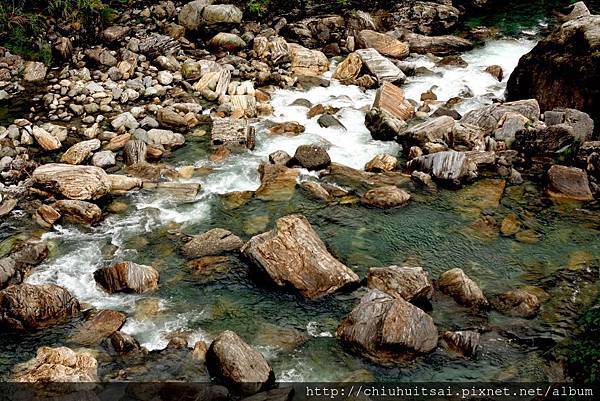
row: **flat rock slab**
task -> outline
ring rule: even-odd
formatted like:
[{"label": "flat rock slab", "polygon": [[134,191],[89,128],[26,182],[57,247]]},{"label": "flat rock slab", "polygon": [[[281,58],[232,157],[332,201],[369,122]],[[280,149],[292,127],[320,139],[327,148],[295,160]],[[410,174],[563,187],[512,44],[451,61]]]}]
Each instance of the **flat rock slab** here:
[{"label": "flat rock slab", "polygon": [[292,287],[308,298],[313,298],[329,294],[349,284],[355,284],[359,282],[359,277],[351,270],[333,257],[305,217],[301,215],[290,215],[277,220],[274,230],[252,237],[242,249],[243,254],[247,257],[260,269],[270,277],[275,284],[282,287]]},{"label": "flat rock slab", "polygon": [[406,78],[405,74],[391,61],[383,56],[376,50],[372,48],[365,49],[361,49],[356,51],[363,63],[374,76],[376,77],[380,84],[386,81],[394,83],[402,83]]}]

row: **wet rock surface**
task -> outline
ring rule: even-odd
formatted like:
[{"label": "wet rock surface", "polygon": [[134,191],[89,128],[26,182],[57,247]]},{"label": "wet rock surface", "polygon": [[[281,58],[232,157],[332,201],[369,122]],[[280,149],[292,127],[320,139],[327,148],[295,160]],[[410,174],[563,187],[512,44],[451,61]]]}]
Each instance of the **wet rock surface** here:
[{"label": "wet rock surface", "polygon": [[401,298],[394,298],[378,290],[371,290],[339,325],[336,333],[342,342],[346,344],[354,351],[378,363],[400,362],[409,360],[422,353],[428,353],[436,348],[438,340],[438,334],[432,318],[420,309]]},{"label": "wet rock surface", "polygon": [[275,228],[271,231],[251,238],[242,249],[243,254],[278,286],[294,288],[306,297],[313,298],[331,293],[345,286],[358,283],[358,276],[351,270],[333,257],[305,217],[298,215],[291,215],[277,220]]}]

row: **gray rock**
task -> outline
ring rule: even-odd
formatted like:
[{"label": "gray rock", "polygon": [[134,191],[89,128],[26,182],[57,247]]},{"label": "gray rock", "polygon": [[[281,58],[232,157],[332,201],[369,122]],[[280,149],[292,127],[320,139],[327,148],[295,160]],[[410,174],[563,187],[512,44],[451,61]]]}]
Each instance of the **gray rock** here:
[{"label": "gray rock", "polygon": [[377,363],[385,364],[405,362],[412,359],[420,354],[431,352],[436,348],[438,340],[438,333],[432,318],[420,309],[401,298],[395,298],[374,288],[362,298],[360,302],[341,323],[338,327],[336,333],[338,338],[353,351],[358,353]]},{"label": "gray rock", "polygon": [[192,239],[182,246],[181,251],[183,255],[189,258],[199,258],[207,256],[216,256],[228,252],[239,251],[244,244],[240,238],[229,231],[220,228],[216,228],[199,235],[193,236]]}]

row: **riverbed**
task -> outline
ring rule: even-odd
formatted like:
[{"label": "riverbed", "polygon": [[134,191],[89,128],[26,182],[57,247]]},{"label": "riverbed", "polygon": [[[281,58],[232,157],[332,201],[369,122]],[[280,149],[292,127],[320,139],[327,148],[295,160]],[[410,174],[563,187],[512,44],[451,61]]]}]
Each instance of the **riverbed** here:
[{"label": "riverbed", "polygon": [[[196,200],[186,202],[156,194],[139,193],[118,200],[127,204],[126,212],[109,215],[98,227],[59,226],[40,237],[51,244],[51,257],[31,273],[27,283],[55,283],[67,288],[82,304],[125,311],[128,316],[123,331],[136,337],[147,350],[161,350],[174,335],[186,337],[190,348],[198,339],[208,342],[222,330],[233,330],[264,354],[274,368],[277,381],[335,381],[350,377],[365,379],[413,381],[546,381],[553,373],[544,354],[570,333],[578,313],[594,301],[599,289],[591,272],[600,262],[600,213],[584,209],[577,203],[554,203],[544,197],[543,188],[531,182],[505,188],[500,179],[485,178],[460,190],[415,191],[412,202],[404,208],[384,211],[365,208],[355,204],[326,204],[313,200],[298,188],[289,202],[265,202],[253,199],[235,203],[229,193],[256,190],[260,184],[257,168],[273,151],[282,150],[292,154],[300,144],[317,143],[326,146],[333,162],[360,169],[378,153],[398,154],[400,147],[394,142],[373,141],[363,119],[376,93],[333,81],[328,88],[318,87],[307,91],[277,90],[272,97],[273,122],[297,121],[306,127],[305,133],[294,137],[268,135],[264,121],[257,122],[256,150],[211,163],[207,136],[194,136],[166,162],[178,168],[194,165],[197,174],[183,181],[200,183],[203,191]],[[312,302],[261,283],[250,274],[247,262],[235,255],[203,275],[193,271],[179,253],[180,233],[194,235],[216,227],[226,228],[246,240],[271,228],[277,218],[294,213],[305,214],[334,256],[364,278],[369,267],[404,263],[422,266],[434,279],[446,270],[460,266],[488,295],[528,286],[544,301],[539,316],[532,320],[505,317],[495,312],[477,316],[442,294],[435,295],[430,312],[439,330],[482,329],[482,349],[475,359],[458,358],[440,350],[406,364],[392,367],[380,367],[344,350],[335,339],[335,329],[365,291],[341,292]],[[538,21],[518,35],[495,38],[462,55],[469,67],[438,67],[425,55],[408,59],[432,72],[409,78],[403,87],[408,98],[419,100],[420,94],[432,88],[441,102],[468,92],[470,96],[456,107],[460,114],[502,98],[508,76],[522,55],[532,49],[545,22]],[[141,295],[107,294],[95,284],[93,273],[96,269],[123,260],[152,265],[162,274],[158,291]],[[14,364],[31,358],[39,345],[70,344],[65,334],[77,321],[41,333],[3,339],[0,370],[5,376]],[[205,380],[205,373],[188,360],[157,378],[144,369],[130,369],[129,380],[172,379]],[[305,107],[291,105],[299,98],[341,109],[336,116],[345,128],[320,128],[316,118],[308,119]],[[510,213],[517,215],[527,233],[518,239],[503,237],[477,224],[482,216],[490,216],[499,222]],[[3,226],[4,233],[37,232],[22,217],[14,216]],[[128,368],[100,360],[101,378],[113,379],[116,370]],[[502,65],[505,77],[501,83],[482,70],[493,64]],[[300,179],[310,179],[311,173],[304,171]]]}]

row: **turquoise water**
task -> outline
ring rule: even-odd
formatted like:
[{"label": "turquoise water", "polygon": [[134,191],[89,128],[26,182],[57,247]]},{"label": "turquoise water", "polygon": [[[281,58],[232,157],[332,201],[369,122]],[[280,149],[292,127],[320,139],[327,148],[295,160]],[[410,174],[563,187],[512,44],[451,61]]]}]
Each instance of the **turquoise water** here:
[{"label": "turquoise water", "polygon": [[[56,282],[68,287],[79,299],[98,308],[122,309],[129,316],[124,329],[152,351],[164,348],[172,336],[186,336],[191,347],[197,340],[209,341],[223,329],[233,330],[264,354],[273,366],[278,380],[337,381],[351,375],[365,379],[420,381],[499,380],[528,381],[548,379],[548,358],[554,346],[572,332],[579,316],[598,296],[600,214],[596,205],[556,204],[545,197],[542,188],[533,183],[503,189],[502,181],[485,179],[459,191],[440,189],[432,194],[406,184],[414,199],[407,207],[386,211],[365,208],[355,204],[325,204],[312,200],[298,188],[289,202],[267,202],[251,199],[235,208],[220,192],[255,189],[258,180],[255,163],[272,147],[295,147],[293,140],[270,139],[259,131],[257,153],[230,159],[222,165],[205,164],[210,152],[206,138],[193,139],[164,162],[176,165],[210,166],[196,179],[204,184],[205,192],[193,203],[174,202],[143,193],[118,199],[129,204],[127,213],[110,216],[96,228],[65,226],[43,236],[53,249],[49,260],[33,272],[31,282]],[[477,314],[455,304],[449,297],[436,293],[429,311],[440,330],[475,329],[482,330],[482,350],[475,359],[458,359],[440,350],[409,363],[392,367],[380,367],[344,350],[333,337],[336,327],[364,293],[364,289],[338,293],[313,302],[276,288],[254,276],[248,263],[235,254],[203,274],[196,273],[179,254],[182,234],[198,234],[215,227],[227,228],[246,240],[272,228],[277,218],[296,212],[306,216],[334,255],[364,278],[369,267],[404,263],[421,265],[434,278],[447,269],[459,267],[480,284],[487,296],[526,286],[537,293],[543,302],[539,316],[532,320],[505,317],[497,313]],[[203,367],[192,359],[187,350],[156,351],[144,358],[114,359],[100,346],[96,351],[101,378],[108,380],[117,378],[133,380],[207,380]],[[354,102],[353,108],[341,112],[349,132],[322,134],[310,125],[309,140],[329,139],[334,157],[352,163],[373,151],[398,151],[394,145],[364,140],[361,109],[372,102],[372,94],[355,95],[355,88],[333,87],[296,96],[330,96],[332,102]],[[97,267],[125,259],[155,266],[162,274],[158,291],[142,295],[107,295],[95,286],[91,275]],[[77,345],[67,340],[72,329],[81,322],[75,321],[65,325],[26,335],[4,335],[0,348],[0,373],[6,379],[13,365],[31,358],[39,345]],[[0,253],[9,248],[12,241],[40,234],[27,218],[12,216],[0,225]],[[517,215],[526,234],[520,240],[499,236],[497,227],[480,225],[482,216],[491,217],[499,224],[510,212]],[[520,20],[519,30],[538,26],[537,5],[512,14]],[[276,104],[289,102],[289,92],[273,99]],[[483,92],[499,92],[502,87],[486,88]],[[468,55],[473,64],[478,53]]]}]

